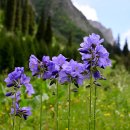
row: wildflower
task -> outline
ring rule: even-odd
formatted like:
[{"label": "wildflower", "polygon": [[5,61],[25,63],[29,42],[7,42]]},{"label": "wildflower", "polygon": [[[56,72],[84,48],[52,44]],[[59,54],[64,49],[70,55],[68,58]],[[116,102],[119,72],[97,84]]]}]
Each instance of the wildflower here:
[{"label": "wildflower", "polygon": [[43,74],[43,79],[50,79],[55,77],[55,76],[58,72],[55,67],[55,65],[51,60],[47,65],[48,66],[45,66],[46,68],[45,72]]},{"label": "wildflower", "polygon": [[40,70],[39,69],[40,61],[33,55],[31,55],[29,61],[29,67],[32,72],[32,75],[34,75],[38,74]]},{"label": "wildflower", "polygon": [[109,54],[105,48],[101,44],[104,40],[105,39],[100,39],[100,36],[96,34],[93,33],[87,37],[84,38],[84,42],[80,44],[81,48],[77,49],[79,50],[81,55],[82,55],[82,59],[84,63],[84,65],[89,74],[90,74],[90,70],[91,72],[92,70],[93,76],[95,79],[96,80],[102,77],[99,70],[98,72],[97,67],[104,68],[108,66],[111,66],[111,62],[109,58]]},{"label": "wildflower", "polygon": [[9,87],[16,86],[17,87],[21,87],[19,85],[19,81],[18,81],[21,77],[22,73],[23,75],[24,69],[23,67],[19,68],[21,67],[16,67],[14,71],[7,75],[9,76],[4,80],[6,83],[8,88]]},{"label": "wildflower", "polygon": [[95,50],[96,50],[97,66],[98,66],[102,68],[105,68],[107,66],[111,66],[111,62],[109,58],[109,54],[105,48],[101,45],[99,46],[97,46]]},{"label": "wildflower", "polygon": [[70,60],[70,62],[65,62],[67,63],[63,64],[62,69],[59,73],[59,81],[60,83],[73,82],[73,83],[78,85],[82,85],[84,78],[82,74],[83,70],[84,72],[83,66],[84,65],[73,60]]},{"label": "wildflower", "polygon": [[61,69],[63,64],[65,63],[67,58],[66,58],[61,54],[60,54],[56,57],[57,56],[52,57],[52,60],[55,65],[57,70],[60,70]]},{"label": "wildflower", "polygon": [[38,77],[40,77],[44,79],[44,80],[53,78],[53,77],[57,72],[56,67],[55,69],[55,64],[51,61],[49,56],[44,56],[42,57],[42,61],[38,60],[34,55],[31,55],[30,58],[29,63],[29,67],[32,72],[32,75],[38,75]]},{"label": "wildflower", "polygon": [[100,36],[96,34],[92,33],[92,34],[88,36],[90,37],[84,37],[83,41],[84,39],[84,42],[80,44],[81,48],[79,48],[79,51],[85,53],[86,51],[86,53],[91,49],[93,49],[97,46],[101,44],[104,40],[105,39],[100,39]]},{"label": "wildflower", "polygon": [[30,83],[30,77],[27,77],[24,73],[21,78],[21,84],[23,84],[26,88],[26,92],[30,97],[33,93],[34,95],[34,90],[31,84]]},{"label": "wildflower", "polygon": [[31,113],[31,108],[29,107],[24,107],[20,108],[18,103],[14,104],[16,105],[15,110],[14,112],[14,108],[12,106],[11,111],[12,116],[14,113],[15,112],[15,116],[19,116],[20,118],[24,118],[26,120],[29,115],[30,117]]},{"label": "wildflower", "polygon": [[11,92],[6,94],[6,96],[9,96],[14,95],[15,91],[16,93],[18,89],[23,85],[26,87],[26,91],[28,95],[34,94],[34,91],[32,85],[30,83],[30,78],[25,75],[24,72],[24,68],[22,67],[16,67],[14,71],[7,75],[9,76],[4,80],[6,83],[8,88],[9,87],[14,87],[14,91]]}]

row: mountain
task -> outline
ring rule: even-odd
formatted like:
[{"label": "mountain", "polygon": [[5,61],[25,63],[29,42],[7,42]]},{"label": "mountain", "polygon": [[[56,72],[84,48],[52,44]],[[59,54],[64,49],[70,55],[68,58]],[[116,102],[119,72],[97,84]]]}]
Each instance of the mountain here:
[{"label": "mountain", "polygon": [[[40,15],[41,11],[45,10],[44,11],[45,17],[51,16],[52,20],[52,23],[53,29],[56,35],[59,36],[66,38],[69,37],[70,33],[72,34],[73,38],[73,42],[81,43],[83,37],[92,33],[96,33],[102,36],[101,37],[105,36],[104,37],[106,42],[108,42],[107,34],[103,34],[107,32],[100,30],[101,29],[96,26],[95,27],[93,23],[86,19],[86,18],[73,4],[71,1],[72,0],[30,0],[32,3],[35,9],[38,16]],[[112,41],[113,40],[108,40],[111,41]],[[112,44],[111,42],[109,43]]]},{"label": "mountain", "polygon": [[114,43],[114,38],[112,32],[113,31],[109,28],[107,28],[100,23],[100,22],[89,20],[89,23],[94,27],[100,30],[103,35],[103,36],[107,42],[111,44],[112,46]]}]

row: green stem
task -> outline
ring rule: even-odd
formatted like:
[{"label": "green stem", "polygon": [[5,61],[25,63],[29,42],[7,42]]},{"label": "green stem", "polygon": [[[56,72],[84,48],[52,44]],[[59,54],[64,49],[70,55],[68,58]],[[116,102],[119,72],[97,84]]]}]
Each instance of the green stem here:
[{"label": "green stem", "polygon": [[19,121],[19,130],[21,129],[21,124],[22,118],[20,118]]},{"label": "green stem", "polygon": [[96,101],[97,97],[96,84],[95,86],[94,99],[94,130],[95,130],[96,126]]},{"label": "green stem", "polygon": [[70,110],[71,98],[71,92],[70,88],[71,90],[71,85],[69,83],[69,87],[68,94],[69,92],[69,97],[68,102],[69,100],[69,105],[68,118],[68,130],[70,130]]},{"label": "green stem", "polygon": [[92,112],[92,108],[91,110],[92,104],[92,66],[91,64],[90,71],[90,92],[89,90],[90,96],[89,109],[89,130],[91,129],[91,125],[92,119],[91,120],[92,116],[91,118]]},{"label": "green stem", "polygon": [[15,121],[16,109],[16,94],[15,92],[14,98],[14,102],[13,106],[14,110],[13,119],[13,130],[15,130]]},{"label": "green stem", "polygon": [[42,86],[41,88],[40,101],[40,130],[42,130],[42,101],[43,103],[42,97],[42,93],[43,95],[42,90]]},{"label": "green stem", "polygon": [[58,123],[59,119],[58,106],[58,82],[56,83],[57,91],[57,99],[56,100],[57,104],[56,108],[57,106],[56,111],[56,115],[57,117],[56,118],[57,130],[59,130],[58,125],[59,121]]}]

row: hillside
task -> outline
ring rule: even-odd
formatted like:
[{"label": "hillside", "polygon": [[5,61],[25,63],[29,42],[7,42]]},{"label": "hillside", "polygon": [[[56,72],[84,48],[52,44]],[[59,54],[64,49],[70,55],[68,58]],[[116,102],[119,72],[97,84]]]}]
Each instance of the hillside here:
[{"label": "hillside", "polygon": [[82,37],[89,34],[93,32],[96,33],[100,34],[102,37],[103,35],[100,30],[92,26],[82,13],[72,4],[71,0],[36,0],[31,0],[32,3],[36,11],[37,16],[39,16],[42,10],[44,10],[45,16],[47,19],[47,16],[51,16],[52,20],[52,23],[53,29],[55,33],[58,37],[63,37],[66,39],[70,34],[71,33],[73,37],[73,42],[79,43],[82,41]]}]

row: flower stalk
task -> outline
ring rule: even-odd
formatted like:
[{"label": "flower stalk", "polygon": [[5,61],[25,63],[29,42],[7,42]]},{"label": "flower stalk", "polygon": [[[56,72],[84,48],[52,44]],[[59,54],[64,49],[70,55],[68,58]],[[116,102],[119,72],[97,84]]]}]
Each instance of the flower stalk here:
[{"label": "flower stalk", "polygon": [[58,103],[58,82],[56,82],[56,88],[57,92],[56,101],[56,124],[57,130],[59,130],[59,116]]},{"label": "flower stalk", "polygon": [[94,130],[96,129],[96,106],[97,94],[97,86],[95,84],[95,86],[94,89],[95,87],[94,92]]},{"label": "flower stalk", "polygon": [[71,112],[70,114],[71,106],[71,84],[69,84],[68,93],[69,97],[68,100],[69,104],[68,117],[68,130],[70,130],[70,118],[71,114],[70,116]]},{"label": "flower stalk", "polygon": [[89,130],[91,129],[91,128],[92,116],[91,118],[92,114],[92,107],[91,109],[92,105],[92,67],[90,67],[90,89],[89,93],[90,97],[89,108]]},{"label": "flower stalk", "polygon": [[43,103],[42,98],[42,90],[41,88],[40,100],[40,130],[42,130],[42,101]]},{"label": "flower stalk", "polygon": [[14,107],[13,119],[13,130],[15,130],[15,121],[16,109],[16,92],[14,95],[14,96],[13,109]]}]

